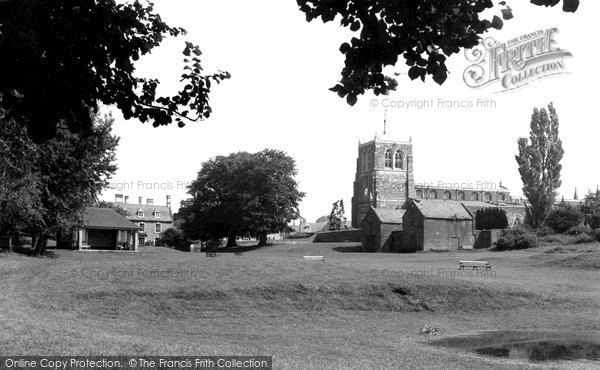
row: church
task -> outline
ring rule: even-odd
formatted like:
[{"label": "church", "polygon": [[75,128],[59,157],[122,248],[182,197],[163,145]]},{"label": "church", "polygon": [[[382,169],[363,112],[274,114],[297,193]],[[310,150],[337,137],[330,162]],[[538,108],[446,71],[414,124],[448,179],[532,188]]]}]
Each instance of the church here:
[{"label": "church", "polygon": [[488,207],[499,207],[506,211],[510,226],[522,223],[525,216],[525,207],[521,200],[511,198],[509,189],[501,185],[495,186],[490,185],[473,187],[460,185],[455,188],[446,183],[436,187],[428,184],[415,184],[414,177],[412,139],[408,141],[397,141],[388,136],[384,130],[384,134],[364,143],[359,142],[352,202],[352,227],[363,230],[363,247],[364,251],[383,252],[403,252],[442,249],[472,248],[476,242],[477,234],[475,228],[474,215],[477,210]]}]

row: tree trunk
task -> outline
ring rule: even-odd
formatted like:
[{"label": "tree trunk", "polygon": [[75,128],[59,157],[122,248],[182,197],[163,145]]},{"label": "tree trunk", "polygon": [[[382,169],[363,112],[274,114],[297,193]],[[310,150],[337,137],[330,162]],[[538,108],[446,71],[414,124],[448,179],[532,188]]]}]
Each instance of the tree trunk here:
[{"label": "tree trunk", "polygon": [[228,236],[228,239],[226,247],[230,247],[237,246],[236,240],[236,236],[234,235],[230,236]]},{"label": "tree trunk", "polygon": [[38,238],[37,239],[35,249],[35,255],[37,256],[41,256],[45,254],[48,240],[47,237],[40,237]]},{"label": "tree trunk", "polygon": [[266,246],[267,244],[267,233],[265,232],[261,232],[259,235],[259,241],[258,246]]}]

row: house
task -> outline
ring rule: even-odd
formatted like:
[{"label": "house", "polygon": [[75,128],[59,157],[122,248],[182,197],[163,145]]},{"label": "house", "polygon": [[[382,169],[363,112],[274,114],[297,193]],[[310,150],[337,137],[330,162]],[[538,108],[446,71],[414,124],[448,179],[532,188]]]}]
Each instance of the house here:
[{"label": "house", "polygon": [[138,236],[140,245],[154,245],[163,232],[167,229],[173,227],[173,217],[171,209],[171,198],[168,194],[166,197],[166,205],[155,205],[153,199],[146,199],[146,204],[143,204],[143,198],[138,196],[138,203],[129,203],[129,197],[121,194],[116,194],[114,204],[117,206],[126,210],[128,214],[125,218],[139,226],[139,232]]},{"label": "house", "polygon": [[86,207],[84,215],[84,222],[82,227],[80,228],[71,236],[73,244],[79,250],[138,250],[138,226],[130,222],[123,216],[111,209],[107,208]]},{"label": "house", "polygon": [[474,217],[463,204],[459,202],[448,200],[418,199],[411,199],[402,218],[403,240],[402,251],[418,251],[444,249],[457,249],[462,246],[472,246],[475,240],[474,231]]},{"label": "house", "polygon": [[363,250],[370,252],[385,252],[398,251],[402,250],[402,244],[403,240],[402,229],[403,216],[407,210],[401,209],[393,209],[377,208],[371,207],[364,216],[361,226],[363,231],[362,242]]}]

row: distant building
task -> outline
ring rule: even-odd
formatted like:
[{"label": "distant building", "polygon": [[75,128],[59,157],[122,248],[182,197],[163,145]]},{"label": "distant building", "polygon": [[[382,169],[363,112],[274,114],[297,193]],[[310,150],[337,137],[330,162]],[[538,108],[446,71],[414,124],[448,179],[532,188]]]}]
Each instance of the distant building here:
[{"label": "distant building", "polygon": [[137,225],[139,229],[139,245],[151,244],[154,245],[163,232],[167,229],[173,227],[173,215],[171,209],[171,198],[168,194],[166,197],[166,205],[158,205],[154,204],[154,200],[150,198],[146,199],[146,203],[143,205],[143,198],[138,196],[138,203],[129,203],[129,197],[121,194],[116,194],[114,204],[128,211],[127,219]]},{"label": "distant building", "polygon": [[361,227],[363,231],[363,238],[362,242],[364,251],[373,252],[389,252],[402,250],[402,244],[403,240],[402,233],[402,220],[406,210],[402,209],[378,209],[371,207],[363,219]]}]

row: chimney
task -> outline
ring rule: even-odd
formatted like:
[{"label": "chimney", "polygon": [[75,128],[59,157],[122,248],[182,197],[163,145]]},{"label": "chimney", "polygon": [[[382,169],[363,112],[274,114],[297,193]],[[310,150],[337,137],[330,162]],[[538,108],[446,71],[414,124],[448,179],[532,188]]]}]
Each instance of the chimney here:
[{"label": "chimney", "polygon": [[126,195],[124,197],[124,203],[128,203],[129,197],[130,196]]},{"label": "chimney", "polygon": [[171,206],[171,197],[172,196],[168,195],[166,197],[166,206],[169,207]]},{"label": "chimney", "polygon": [[123,201],[123,195],[121,194],[115,194],[115,203],[122,203]]},{"label": "chimney", "polygon": [[153,205],[153,199],[149,198],[147,198],[147,205]]},{"label": "chimney", "polygon": [[140,195],[140,197],[138,197],[138,201],[140,205],[143,204],[143,199]]}]

